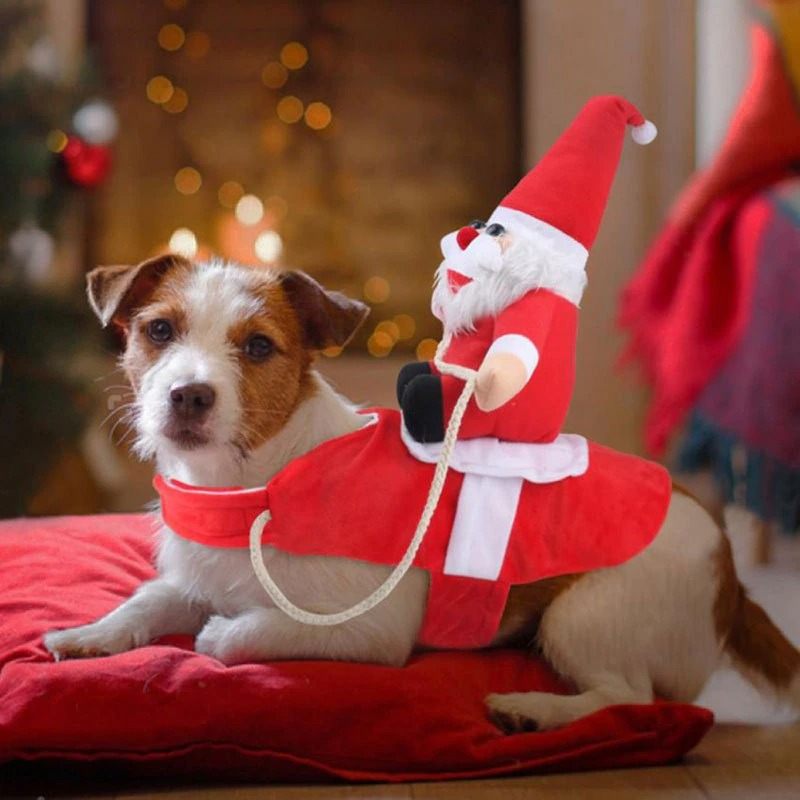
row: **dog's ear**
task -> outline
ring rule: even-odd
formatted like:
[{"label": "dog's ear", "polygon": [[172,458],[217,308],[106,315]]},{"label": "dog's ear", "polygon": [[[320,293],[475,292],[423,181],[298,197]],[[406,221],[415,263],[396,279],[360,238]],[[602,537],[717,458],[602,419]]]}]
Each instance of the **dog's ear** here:
[{"label": "dog's ear", "polygon": [[287,271],[280,274],[280,282],[284,292],[299,318],[304,336],[305,344],[309,349],[320,350],[334,346],[342,347],[349,341],[369,314],[369,307],[363,303],[349,298],[341,293],[327,290],[306,274],[298,271]]},{"label": "dog's ear", "polygon": [[176,266],[190,266],[191,262],[181,256],[174,254],[166,254],[143,262],[134,266],[100,266],[87,274],[87,292],[90,305],[104,327],[113,321],[125,328],[133,312],[144,303],[166,274]]}]

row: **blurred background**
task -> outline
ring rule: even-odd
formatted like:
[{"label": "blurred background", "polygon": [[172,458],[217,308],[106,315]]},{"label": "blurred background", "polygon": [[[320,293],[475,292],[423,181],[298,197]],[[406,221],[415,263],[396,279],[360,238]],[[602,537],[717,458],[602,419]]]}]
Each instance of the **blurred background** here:
[{"label": "blurred background", "polygon": [[[604,222],[589,264],[590,283],[582,306],[577,386],[567,428],[620,449],[645,453],[644,426],[652,391],[639,370],[617,368],[628,337],[617,325],[620,298],[692,172],[714,162],[753,65],[747,39],[753,15],[773,32],[799,29],[796,2],[748,4],[741,0],[495,0],[231,0],[4,0],[0,5],[0,246],[0,516],[139,510],[150,497],[151,466],[137,464],[128,454],[131,435],[121,418],[125,378],[114,368],[120,342],[100,332],[86,310],[82,276],[95,264],[133,263],[168,249],[200,258],[214,254],[263,268],[290,266],[307,270],[325,284],[366,300],[374,309],[362,334],[344,353],[327,352],[320,366],[342,391],[358,401],[393,405],[394,375],[405,360],[430,357],[441,329],[428,310],[440,236],[487,213],[556,138],[588,97],[600,93],[624,93],[658,124],[659,138],[648,148],[626,146]],[[696,485],[717,503],[744,498],[733,468],[756,445],[734,432],[721,462],[707,457],[680,460],[686,412],[660,457],[711,480]],[[784,65],[800,58],[796,39],[779,38]],[[768,526],[778,516],[763,501],[755,516]],[[791,480],[800,474],[799,462],[783,463]],[[787,511],[781,528],[794,531],[797,522]]]}]

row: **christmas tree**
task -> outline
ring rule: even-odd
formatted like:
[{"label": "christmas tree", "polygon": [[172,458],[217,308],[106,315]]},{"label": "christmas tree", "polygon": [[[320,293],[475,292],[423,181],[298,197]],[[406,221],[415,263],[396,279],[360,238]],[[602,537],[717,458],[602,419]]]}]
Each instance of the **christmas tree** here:
[{"label": "christmas tree", "polygon": [[99,183],[109,166],[107,141],[115,133],[116,121],[110,108],[99,101],[86,103],[93,86],[84,79],[66,80],[54,47],[45,35],[41,4],[35,0],[5,0],[0,6],[0,184],[4,188],[0,195],[0,517],[28,513],[31,499],[64,452],[79,440],[91,409],[90,397],[74,366],[76,354],[92,349],[95,333],[86,311],[80,267],[66,277],[53,267],[58,263],[58,241],[64,234],[64,213],[79,200],[80,189]]}]

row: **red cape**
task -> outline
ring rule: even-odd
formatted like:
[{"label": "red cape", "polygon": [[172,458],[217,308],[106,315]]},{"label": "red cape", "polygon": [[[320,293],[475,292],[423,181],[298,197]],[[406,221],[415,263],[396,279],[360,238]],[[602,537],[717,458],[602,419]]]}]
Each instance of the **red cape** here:
[{"label": "red cape", "polygon": [[[155,477],[165,523],[180,536],[212,547],[248,547],[251,522],[267,507],[273,516],[264,530],[263,543],[297,555],[327,555],[394,565],[403,557],[425,504],[435,467],[412,458],[401,439],[399,412],[379,409],[376,423],[325,443],[293,461],[262,488],[251,490],[197,488]],[[489,644],[495,636],[510,585],[535,582],[552,576],[589,571],[624,563],[650,544],[664,520],[671,495],[671,478],[662,466],[589,443],[589,470],[583,475],[547,484],[524,483],[503,563],[497,581],[444,574],[443,567],[464,475],[451,470],[427,533],[414,564],[432,574],[427,613],[420,636],[421,643],[438,647],[474,647]]]}]

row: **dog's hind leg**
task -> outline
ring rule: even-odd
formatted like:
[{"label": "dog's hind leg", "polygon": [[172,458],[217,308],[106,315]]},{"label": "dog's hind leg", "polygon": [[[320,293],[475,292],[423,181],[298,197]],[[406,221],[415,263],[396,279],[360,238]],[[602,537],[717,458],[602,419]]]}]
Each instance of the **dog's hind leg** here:
[{"label": "dog's hind leg", "polygon": [[490,695],[485,699],[491,716],[499,727],[508,732],[546,730],[562,726],[610,705],[621,704],[647,703],[652,701],[652,689],[646,675],[641,675],[638,681],[630,681],[616,674],[596,675],[593,680],[583,682],[580,693],[572,695],[563,695],[541,692],[498,694]]}]

